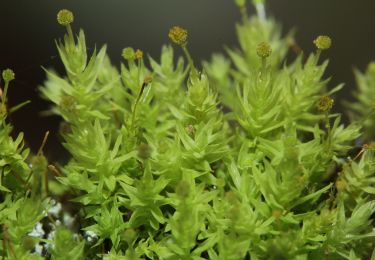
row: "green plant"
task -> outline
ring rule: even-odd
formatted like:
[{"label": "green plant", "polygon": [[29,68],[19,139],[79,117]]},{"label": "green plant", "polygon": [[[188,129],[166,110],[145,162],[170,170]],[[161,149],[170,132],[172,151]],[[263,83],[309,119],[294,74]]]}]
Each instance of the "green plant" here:
[{"label": "green plant", "polygon": [[[211,61],[204,62],[202,71],[195,66],[188,50],[188,31],[176,25],[169,33],[170,40],[181,47],[186,57],[175,60],[172,46],[163,47],[159,62],[149,56],[149,66],[145,65],[143,52],[127,46],[122,53],[124,62],[119,70],[112,65],[104,47],[89,54],[86,47],[85,35],[82,30],[75,36],[70,25],[74,18],[69,10],[61,10],[58,15],[58,22],[67,28],[67,34],[56,45],[67,75],[60,75],[46,68],[47,80],[40,88],[41,95],[52,103],[51,112],[60,116],[64,121],[61,133],[64,145],[71,156],[69,162],[63,165],[49,163],[43,153],[43,143],[37,154],[31,155],[23,146],[23,135],[13,138],[7,116],[27,103],[7,109],[8,88],[15,75],[10,69],[3,72],[4,90],[1,94],[0,125],[0,192],[1,254],[5,259],[247,259],[370,259],[375,243],[372,216],[375,211],[375,156],[372,142],[375,74],[371,64],[366,74],[356,73],[360,89],[357,102],[349,105],[354,114],[352,123],[346,126],[341,123],[341,115],[330,112],[335,101],[331,98],[342,86],[328,89],[328,80],[322,78],[329,61],[320,61],[323,52],[333,44],[328,36],[319,36],[314,42],[318,50],[306,57],[297,53],[295,60],[287,63],[285,58],[294,40],[292,33],[282,37],[278,24],[265,16],[264,1],[254,1],[258,15],[249,17],[246,11],[246,1],[236,1],[243,14],[243,21],[236,26],[240,49],[226,49],[226,55],[214,55]],[[61,199],[63,195],[70,197],[69,208]],[[358,150],[355,144],[359,139],[365,144]]]}]

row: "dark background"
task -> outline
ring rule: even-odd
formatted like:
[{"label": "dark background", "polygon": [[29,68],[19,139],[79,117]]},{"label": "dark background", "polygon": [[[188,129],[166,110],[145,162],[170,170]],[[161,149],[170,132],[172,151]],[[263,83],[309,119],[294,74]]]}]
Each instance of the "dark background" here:
[{"label": "dark background", "polygon": [[[189,47],[195,60],[209,59],[212,53],[222,51],[224,45],[236,46],[235,29],[235,22],[240,19],[240,15],[232,0],[63,0],[0,0],[0,70],[8,67],[13,68],[17,76],[10,89],[10,104],[14,105],[27,99],[31,99],[33,103],[11,116],[16,132],[23,131],[27,142],[33,151],[37,151],[46,130],[50,130],[51,134],[46,149],[47,155],[56,160],[64,152],[55,134],[59,123],[59,117],[40,117],[38,112],[47,109],[49,105],[38,98],[37,86],[43,82],[44,76],[41,66],[62,69],[53,40],[60,37],[65,33],[65,29],[56,23],[56,13],[63,8],[71,9],[75,14],[74,30],[84,27],[88,42],[88,47],[100,46],[107,42],[109,55],[115,63],[119,64],[121,51],[124,47],[129,46],[141,49],[158,59],[161,46],[168,43],[167,32],[172,25],[180,25],[189,29]],[[297,27],[297,41],[305,52],[314,51],[312,41],[318,34],[329,34],[333,40],[333,47],[323,55],[331,60],[326,77],[332,75],[331,88],[341,82],[346,82],[345,88],[337,95],[337,99],[350,98],[350,93],[355,90],[353,66],[363,70],[369,61],[375,59],[375,0],[268,0],[267,5],[268,12],[283,24],[284,32]],[[254,10],[250,7],[249,12],[253,14]]]}]

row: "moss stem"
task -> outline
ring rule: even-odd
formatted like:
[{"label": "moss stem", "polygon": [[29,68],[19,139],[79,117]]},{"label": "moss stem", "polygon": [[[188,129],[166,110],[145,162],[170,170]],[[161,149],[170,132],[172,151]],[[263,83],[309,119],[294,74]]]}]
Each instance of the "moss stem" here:
[{"label": "moss stem", "polygon": [[1,97],[2,101],[2,105],[5,105],[7,96],[7,94],[9,86],[9,82],[7,80],[5,83],[3,95]]},{"label": "moss stem", "polygon": [[198,73],[194,65],[193,59],[192,58],[186,46],[187,45],[183,45],[181,46],[186,57],[188,61],[192,75],[194,76],[198,76]]},{"label": "moss stem", "polygon": [[147,85],[147,84],[148,83],[144,82],[141,87],[140,91],[135,102],[132,113],[131,128],[132,129],[134,128],[136,112],[138,104],[142,95],[143,95],[144,90]]}]

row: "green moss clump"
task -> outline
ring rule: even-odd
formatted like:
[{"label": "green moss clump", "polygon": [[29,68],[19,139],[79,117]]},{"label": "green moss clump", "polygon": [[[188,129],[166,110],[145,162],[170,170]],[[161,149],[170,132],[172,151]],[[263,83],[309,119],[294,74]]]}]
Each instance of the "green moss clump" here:
[{"label": "green moss clump", "polygon": [[322,35],[315,40],[318,51],[304,57],[300,54],[286,61],[292,36],[283,36],[278,23],[265,16],[264,1],[254,1],[258,15],[249,17],[246,11],[246,1],[235,1],[241,9],[243,21],[237,25],[239,48],[227,48],[225,54],[215,54],[211,61],[204,61],[202,71],[194,63],[187,49],[188,32],[180,27],[173,27],[169,33],[170,40],[181,46],[186,58],[176,58],[172,46],[163,46],[160,59],[146,58],[142,51],[126,47],[122,54],[124,60],[119,69],[114,66],[107,55],[105,46],[88,55],[83,30],[75,37],[69,24],[74,20],[72,14],[64,9],[58,14],[58,22],[67,27],[67,35],[57,43],[57,49],[66,71],[65,76],[46,69],[47,78],[40,90],[41,96],[53,105],[50,112],[62,118],[62,143],[71,156],[68,162],[51,163],[43,154],[47,133],[38,152],[32,155],[24,146],[23,135],[14,136],[8,118],[19,106],[9,108],[6,96],[9,83],[14,77],[10,70],[3,73],[5,82],[0,111],[0,214],[1,232],[0,255],[8,259],[273,259],[371,259],[375,245],[372,215],[375,211],[375,151],[373,142],[375,125],[375,71],[372,62],[365,73],[356,72],[359,89],[355,94],[356,102],[347,104],[352,119],[350,124],[342,124],[340,115],[332,112],[333,97],[343,86],[331,86],[324,76],[328,62],[321,59],[321,51],[330,47],[332,40]]}]

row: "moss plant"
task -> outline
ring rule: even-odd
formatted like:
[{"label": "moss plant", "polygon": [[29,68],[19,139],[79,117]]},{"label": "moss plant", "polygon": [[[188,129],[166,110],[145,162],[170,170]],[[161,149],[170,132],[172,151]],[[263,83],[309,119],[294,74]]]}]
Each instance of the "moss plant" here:
[{"label": "moss plant", "polygon": [[48,132],[37,154],[32,154],[24,147],[22,133],[15,137],[7,117],[28,102],[9,109],[6,97],[18,87],[12,81],[16,76],[10,68],[3,71],[0,114],[0,206],[1,240],[0,255],[5,259],[308,259],[370,259],[375,245],[372,215],[375,211],[375,146],[373,142],[375,127],[375,65],[371,63],[366,73],[356,72],[359,89],[356,93],[357,101],[348,105],[352,120],[348,125],[341,124],[341,115],[333,113],[334,95],[342,86],[331,87],[324,76],[328,61],[322,59],[333,42],[328,36],[319,36],[313,42],[318,50],[308,55],[297,53],[293,61],[286,62],[286,53],[297,49],[291,34],[282,37],[279,25],[265,14],[264,1],[253,1],[258,15],[249,16],[246,11],[247,1],[236,0],[244,18],[237,26],[239,48],[227,48],[225,54],[216,54],[199,69],[189,54],[188,31],[178,26],[171,28],[168,35],[172,43],[183,50],[185,57],[174,58],[173,46],[163,46],[160,59],[146,58],[142,50],[127,47],[122,51],[123,62],[119,69],[111,64],[105,47],[87,53],[84,31],[72,32],[71,23],[75,20],[71,11],[63,10],[58,13],[57,22],[68,29],[62,40],[57,40],[57,49],[66,72],[63,76],[46,68],[47,81],[40,88],[41,96],[51,103],[51,112],[62,117],[61,134],[66,149],[71,155],[69,162],[64,164],[50,162],[42,153]]}]

